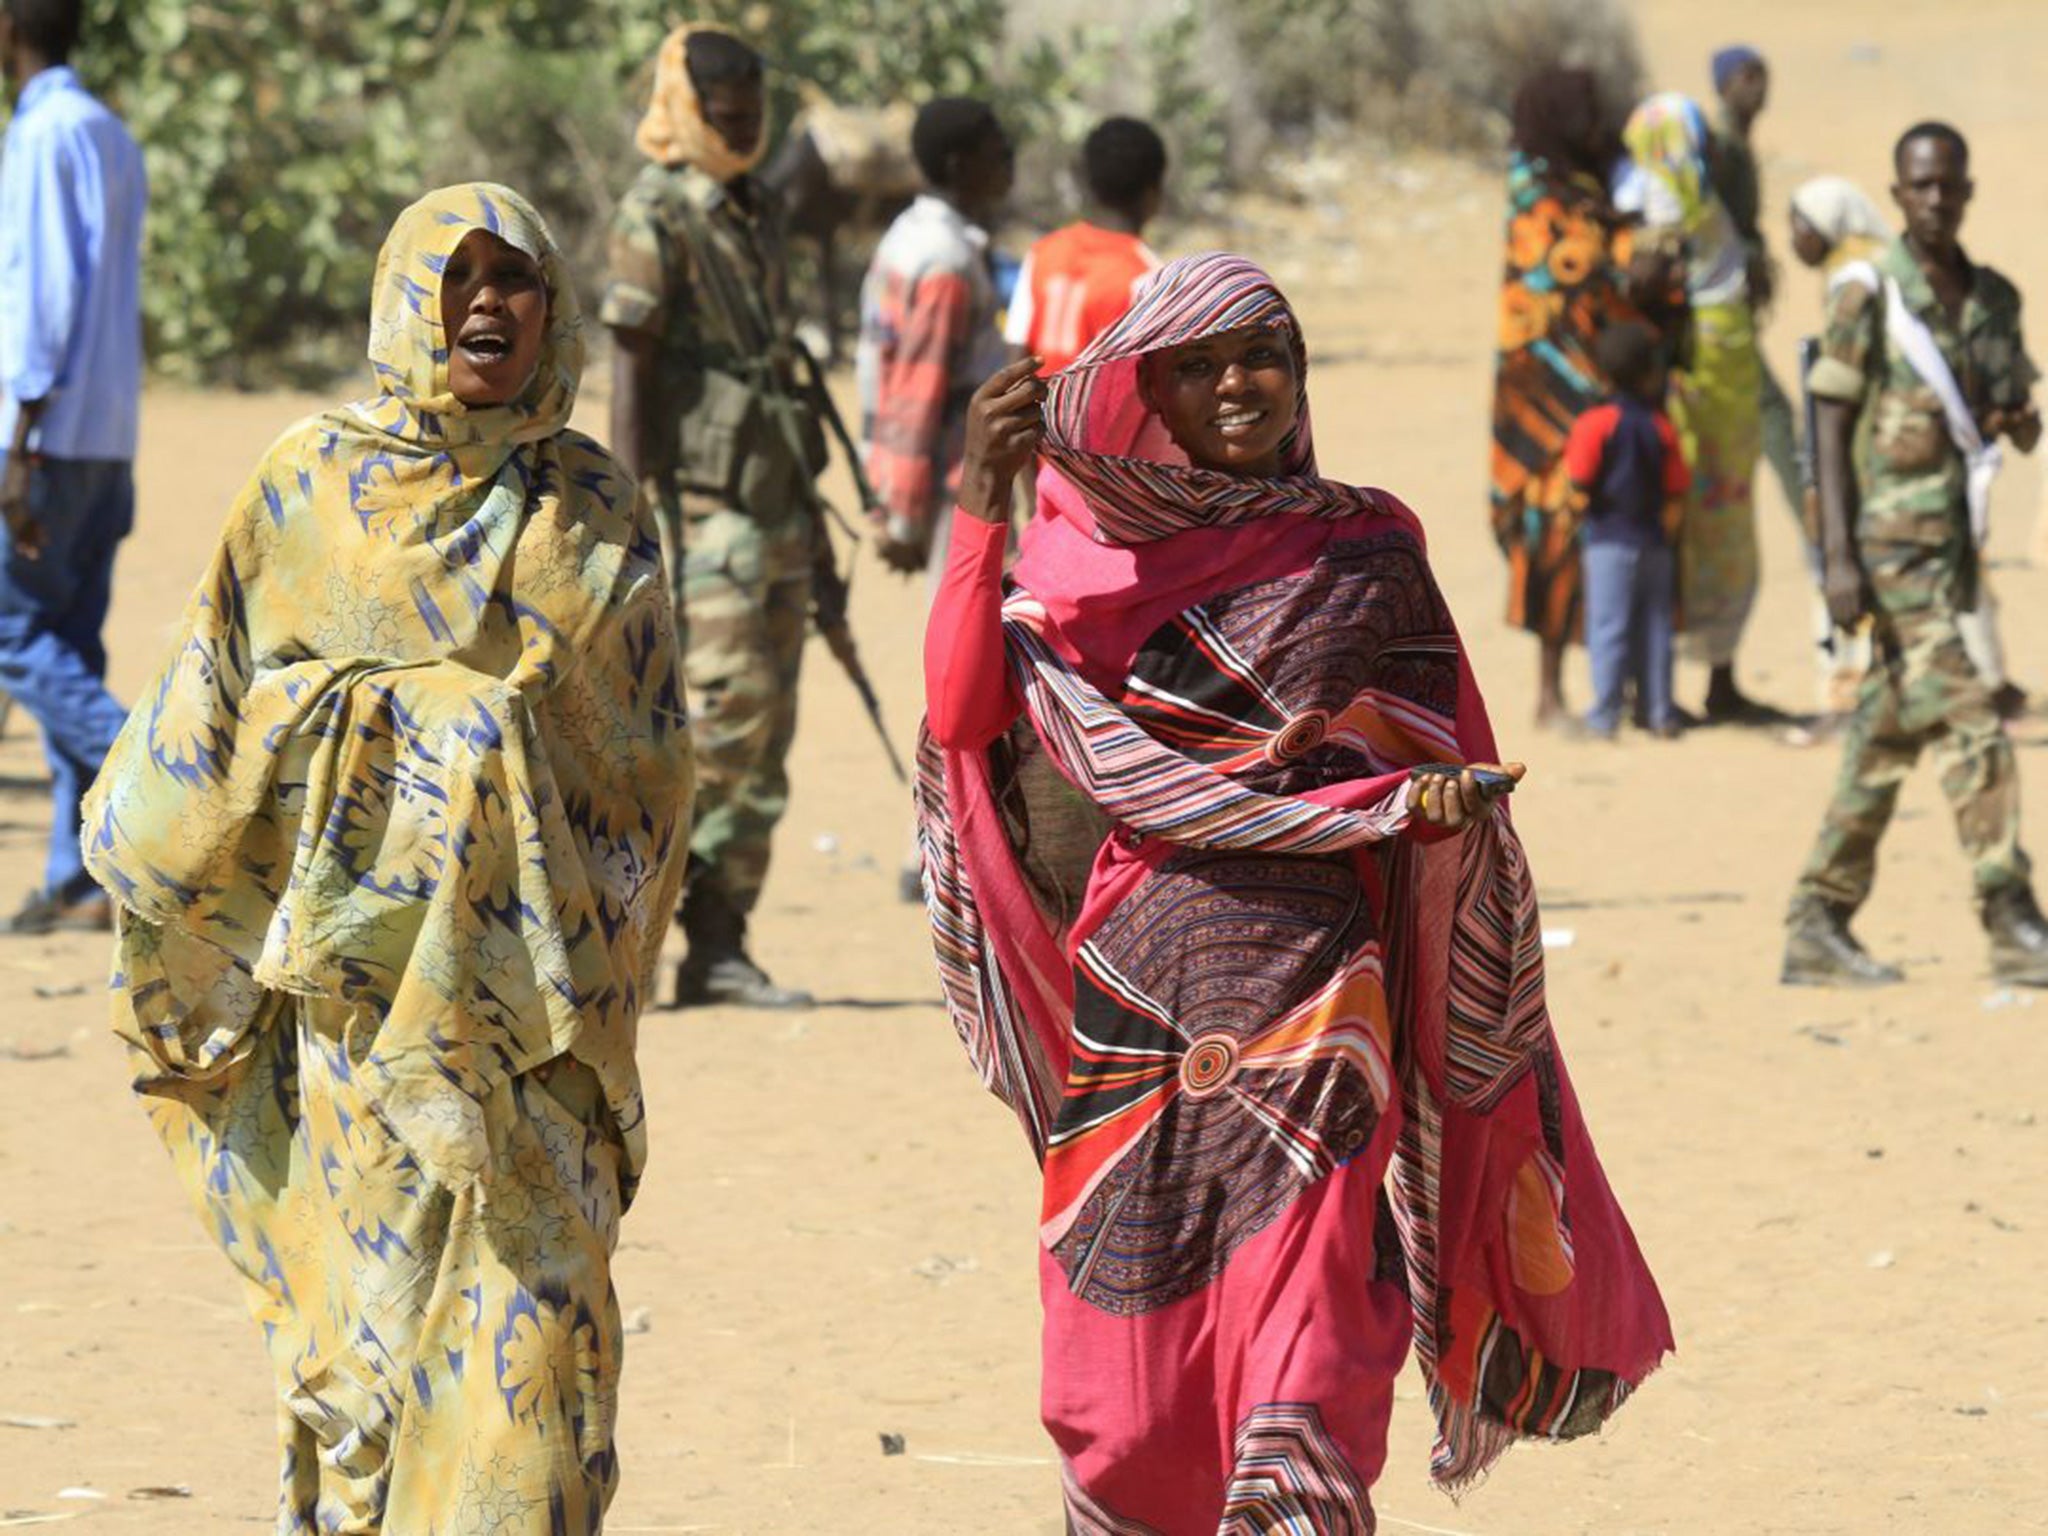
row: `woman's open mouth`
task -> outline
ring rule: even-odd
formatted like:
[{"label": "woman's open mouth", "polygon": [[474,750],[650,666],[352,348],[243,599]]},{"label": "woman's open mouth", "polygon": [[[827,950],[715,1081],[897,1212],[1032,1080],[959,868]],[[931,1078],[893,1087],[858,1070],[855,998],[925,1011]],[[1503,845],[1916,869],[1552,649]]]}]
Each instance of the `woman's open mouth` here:
[{"label": "woman's open mouth", "polygon": [[465,333],[458,339],[458,348],[475,364],[488,367],[503,362],[512,353],[513,345],[510,334],[494,328],[479,328]]}]

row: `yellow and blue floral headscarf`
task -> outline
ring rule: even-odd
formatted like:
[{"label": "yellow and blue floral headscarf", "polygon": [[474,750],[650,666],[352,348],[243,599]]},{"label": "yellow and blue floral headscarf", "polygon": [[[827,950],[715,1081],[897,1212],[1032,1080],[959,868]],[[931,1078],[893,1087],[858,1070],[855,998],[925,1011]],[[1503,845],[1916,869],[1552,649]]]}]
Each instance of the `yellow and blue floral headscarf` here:
[{"label": "yellow and blue floral headscarf", "polygon": [[[470,444],[503,447],[551,436],[568,425],[584,364],[581,319],[572,281],[543,219],[522,196],[499,184],[474,183],[437,190],[411,205],[398,217],[381,250],[375,271],[368,355],[381,395],[357,406],[394,437],[429,447]],[[548,332],[540,362],[522,397],[507,405],[470,408],[449,392],[450,341],[441,322],[440,280],[461,241],[476,230],[488,231],[539,263],[549,298]]]},{"label": "yellow and blue floral headscarf", "polygon": [[[86,864],[123,910],[115,1027],[134,1049],[143,1091],[169,1094],[244,1060],[288,993],[339,999],[357,1010],[360,1079],[430,1177],[452,1185],[489,1177],[491,1107],[508,1079],[570,1052],[597,1071],[625,1139],[629,1179],[645,1144],[633,1044],[637,1017],[674,901],[688,825],[691,769],[672,613],[654,529],[614,460],[567,425],[582,365],[575,300],[560,257],[533,208],[503,187],[469,184],[432,193],[400,215],[377,266],[370,351],[378,392],[292,427],[269,452],[237,501],[166,667],[142,697],[86,803]],[[447,259],[471,229],[490,229],[540,261],[550,294],[549,335],[532,382],[514,403],[471,410],[450,395],[439,287]]]}]

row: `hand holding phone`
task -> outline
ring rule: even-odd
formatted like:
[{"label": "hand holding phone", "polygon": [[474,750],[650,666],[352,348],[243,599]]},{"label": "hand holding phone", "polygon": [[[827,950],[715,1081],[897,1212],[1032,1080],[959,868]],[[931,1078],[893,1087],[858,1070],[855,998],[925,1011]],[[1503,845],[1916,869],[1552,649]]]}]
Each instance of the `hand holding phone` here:
[{"label": "hand holding phone", "polygon": [[1457,765],[1444,763],[1426,763],[1410,769],[1409,807],[1426,823],[1456,831],[1489,809],[1496,800],[1512,792],[1527,771],[1522,763]]}]

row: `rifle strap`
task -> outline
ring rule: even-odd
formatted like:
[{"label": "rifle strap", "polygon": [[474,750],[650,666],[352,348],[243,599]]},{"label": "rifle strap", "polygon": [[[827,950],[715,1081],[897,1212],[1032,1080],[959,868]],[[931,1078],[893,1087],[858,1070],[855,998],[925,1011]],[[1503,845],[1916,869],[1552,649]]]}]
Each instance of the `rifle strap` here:
[{"label": "rifle strap", "polygon": [[[792,413],[793,399],[778,372],[771,339],[770,352],[759,360],[757,387],[762,391],[764,408],[773,419],[800,473],[797,477],[801,499],[812,520],[818,562],[842,591],[848,583],[839,572],[827,522],[840,520],[817,490],[815,480],[807,471],[809,459]],[[751,317],[759,334],[773,338],[777,335],[764,305],[752,303],[749,295],[736,294],[726,265],[715,259],[699,259],[708,298],[719,309],[731,334],[744,335],[738,320],[743,313]],[[685,198],[679,202],[691,240],[701,250],[713,237],[702,210]],[[814,605],[820,598],[814,584]],[[807,351],[803,356],[815,366]],[[843,609],[843,595],[837,605]]]},{"label": "rifle strap", "polygon": [[[776,353],[779,339],[770,313],[754,295],[739,291],[725,262],[706,254],[697,261],[706,296],[721,315],[729,333],[737,337],[751,333],[769,338],[768,349],[748,370],[794,461],[805,472],[810,461],[791,411],[793,404],[787,382],[780,375]],[[692,243],[701,253],[708,250],[714,238],[703,210],[687,197],[677,202]],[[806,472],[797,475],[802,496],[817,523],[819,537],[830,543],[824,524],[827,511],[810,475]]]},{"label": "rifle strap", "polygon": [[[737,322],[742,312],[751,317],[759,334],[776,337],[775,346],[786,340],[789,349],[806,369],[810,403],[841,446],[863,508],[871,508],[877,500],[865,477],[861,454],[828,390],[817,358],[794,337],[779,338],[765,307],[749,301],[753,296],[733,293],[730,275],[721,263],[704,261],[710,295],[734,335],[744,334]],[[680,203],[692,242],[701,247],[712,238],[703,210],[686,199]],[[777,360],[772,354],[758,363],[765,388],[780,400],[789,399],[787,386],[797,383],[793,376],[785,380],[777,373]],[[794,438],[794,425],[784,410],[776,410],[794,449],[801,454],[801,444]],[[842,522],[850,538],[858,536]]]}]

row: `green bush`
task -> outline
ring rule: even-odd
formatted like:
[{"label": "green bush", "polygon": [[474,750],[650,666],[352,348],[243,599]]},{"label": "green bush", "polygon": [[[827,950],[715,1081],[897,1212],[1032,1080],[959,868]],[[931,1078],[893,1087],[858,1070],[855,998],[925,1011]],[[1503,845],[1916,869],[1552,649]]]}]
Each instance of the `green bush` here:
[{"label": "green bush", "polygon": [[[250,384],[355,365],[374,254],[396,211],[427,187],[455,179],[492,178],[526,190],[545,211],[590,290],[601,280],[604,221],[637,164],[629,137],[673,0],[90,0],[80,72],[127,120],[147,153],[152,192],[144,303],[150,357],[162,372]],[[1072,152],[1101,111],[1148,114],[1173,145],[1177,197],[1201,203],[1252,162],[1266,134],[1351,125],[1444,143],[1487,143],[1523,72],[1552,58],[1596,66],[1623,100],[1640,78],[1632,30],[1610,0],[1107,0],[1067,31],[1007,41],[1015,0],[697,0],[688,13],[735,28],[769,56],[778,122],[788,123],[802,84],[849,105],[953,93],[990,94],[1025,144],[1024,202],[1049,215],[1069,201]]]},{"label": "green bush", "polygon": [[360,310],[377,242],[414,167],[407,92],[449,43],[434,25],[443,12],[393,0],[347,8],[322,4],[260,5],[231,0],[196,6],[171,0],[92,0],[79,69],[127,120],[146,151],[152,197],[146,254],[145,312],[151,354],[161,368],[241,378],[257,376],[328,327],[336,313]]},{"label": "green bush", "polygon": [[[364,0],[345,6],[311,0],[89,0],[86,38],[76,62],[86,81],[123,115],[145,149],[152,186],[144,304],[150,358],[161,372],[248,384],[350,366],[359,352],[374,254],[398,209],[438,180],[486,176],[528,191],[556,225],[580,272],[600,274],[602,223],[634,165],[629,134],[670,9],[662,0]],[[731,26],[759,43],[772,61],[783,122],[805,80],[848,102],[991,88],[1004,0],[710,0],[690,12]]]}]

